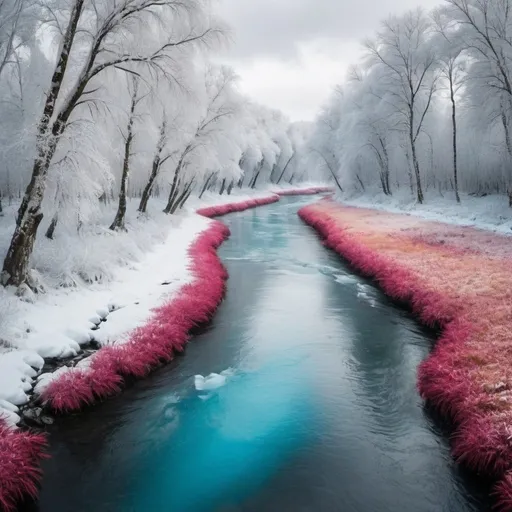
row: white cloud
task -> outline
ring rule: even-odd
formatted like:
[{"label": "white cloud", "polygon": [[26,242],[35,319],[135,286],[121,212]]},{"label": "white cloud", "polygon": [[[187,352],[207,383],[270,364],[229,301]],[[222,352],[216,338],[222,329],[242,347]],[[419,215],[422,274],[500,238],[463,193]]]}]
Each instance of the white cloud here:
[{"label": "white cloud", "polygon": [[352,42],[341,43],[335,40],[324,39],[306,43],[297,43],[297,56],[292,59],[284,59],[279,57],[263,56],[244,61],[232,62],[241,78],[240,86],[242,91],[260,103],[283,110],[292,120],[312,120],[317,112],[322,102],[328,95],[334,85],[342,81],[348,68],[352,61],[343,59],[346,55],[355,57],[360,51],[359,44]]},{"label": "white cloud", "polygon": [[235,34],[235,45],[225,57],[225,61],[233,66],[242,79],[240,88],[258,102],[280,109],[294,120],[307,120],[312,119],[335,85],[342,82],[349,66],[356,63],[361,53],[360,41],[374,34],[383,19],[392,14],[399,14],[419,6],[430,10],[442,0],[222,0],[221,13],[232,26]]}]

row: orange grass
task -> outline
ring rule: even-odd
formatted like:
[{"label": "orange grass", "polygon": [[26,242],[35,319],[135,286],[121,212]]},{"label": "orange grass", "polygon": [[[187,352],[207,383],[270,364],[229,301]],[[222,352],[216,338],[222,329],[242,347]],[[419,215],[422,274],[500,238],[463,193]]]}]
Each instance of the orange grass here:
[{"label": "orange grass", "polygon": [[411,216],[343,206],[326,200],[299,210],[299,215],[325,238],[326,245],[335,250],[365,275],[373,277],[388,295],[411,304],[413,310],[423,323],[442,327],[442,334],[430,356],[419,366],[418,387],[421,396],[454,422],[453,453],[458,461],[497,480],[496,492],[501,510],[512,510],[512,239],[475,229],[430,222]]}]

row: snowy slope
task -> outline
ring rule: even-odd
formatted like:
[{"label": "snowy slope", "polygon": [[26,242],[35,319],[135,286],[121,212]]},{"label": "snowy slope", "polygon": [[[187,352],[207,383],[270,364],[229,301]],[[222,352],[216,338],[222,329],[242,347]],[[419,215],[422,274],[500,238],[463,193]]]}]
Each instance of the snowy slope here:
[{"label": "snowy slope", "polygon": [[508,205],[508,197],[503,195],[490,195],[483,197],[476,197],[461,193],[461,203],[457,204],[452,195],[440,196],[438,192],[429,191],[426,195],[424,204],[420,205],[412,199],[409,191],[399,191],[390,196],[385,196],[382,192],[357,196],[348,196],[338,195],[337,199],[347,205],[378,209],[391,212],[416,215],[426,219],[444,222],[459,225],[471,226],[504,234],[512,234],[512,210]]}]

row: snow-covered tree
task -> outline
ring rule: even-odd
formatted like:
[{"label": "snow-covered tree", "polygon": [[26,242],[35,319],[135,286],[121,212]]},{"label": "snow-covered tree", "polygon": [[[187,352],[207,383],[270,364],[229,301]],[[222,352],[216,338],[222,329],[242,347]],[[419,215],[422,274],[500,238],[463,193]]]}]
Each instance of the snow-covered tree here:
[{"label": "snow-covered tree", "polygon": [[84,108],[99,108],[94,94],[102,87],[101,78],[110,71],[144,75],[148,79],[158,77],[179,83],[179,50],[190,46],[210,43],[220,35],[220,28],[212,24],[207,7],[199,0],[129,0],[117,1],[74,0],[70,6],[66,3],[62,5],[56,0],[56,5],[47,5],[48,16],[59,40],[54,71],[45,98],[43,112],[37,125],[36,152],[31,179],[19,210],[16,227],[3,267],[2,280],[4,284],[20,285],[26,281],[30,257],[39,225],[43,217],[42,206],[46,189],[48,173],[60,140],[68,128]]}]

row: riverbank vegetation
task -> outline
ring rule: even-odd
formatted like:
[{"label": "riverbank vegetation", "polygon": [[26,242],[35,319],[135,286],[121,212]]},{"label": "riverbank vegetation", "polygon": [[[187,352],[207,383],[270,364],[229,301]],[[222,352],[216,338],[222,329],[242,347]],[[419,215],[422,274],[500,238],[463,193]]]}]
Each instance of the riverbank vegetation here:
[{"label": "riverbank vegetation", "polygon": [[472,228],[429,222],[414,216],[407,216],[339,205],[325,201],[300,209],[299,215],[325,238],[327,246],[336,251],[364,275],[374,278],[388,296],[409,304],[422,323],[442,328],[442,334],[430,356],[419,367],[418,385],[421,396],[454,422],[455,430],[452,440],[452,451],[458,461],[475,471],[496,479],[499,504],[506,510],[512,510],[512,447],[510,443],[510,426],[512,422],[512,385],[509,356],[512,349],[512,307],[510,298],[512,278],[508,269],[512,256],[509,238]]},{"label": "riverbank vegetation", "polygon": [[327,176],[334,176],[346,195],[373,195],[377,189],[384,196],[399,195],[421,203],[429,197],[443,195],[459,203],[462,192],[479,196],[494,194],[508,195],[512,206],[512,146],[511,142],[512,102],[512,48],[510,41],[512,2],[508,0],[447,0],[431,13],[420,9],[392,17],[383,22],[380,30],[363,43],[360,60],[353,66],[346,81],[336,88],[318,116],[312,136],[309,142],[311,163]]}]

